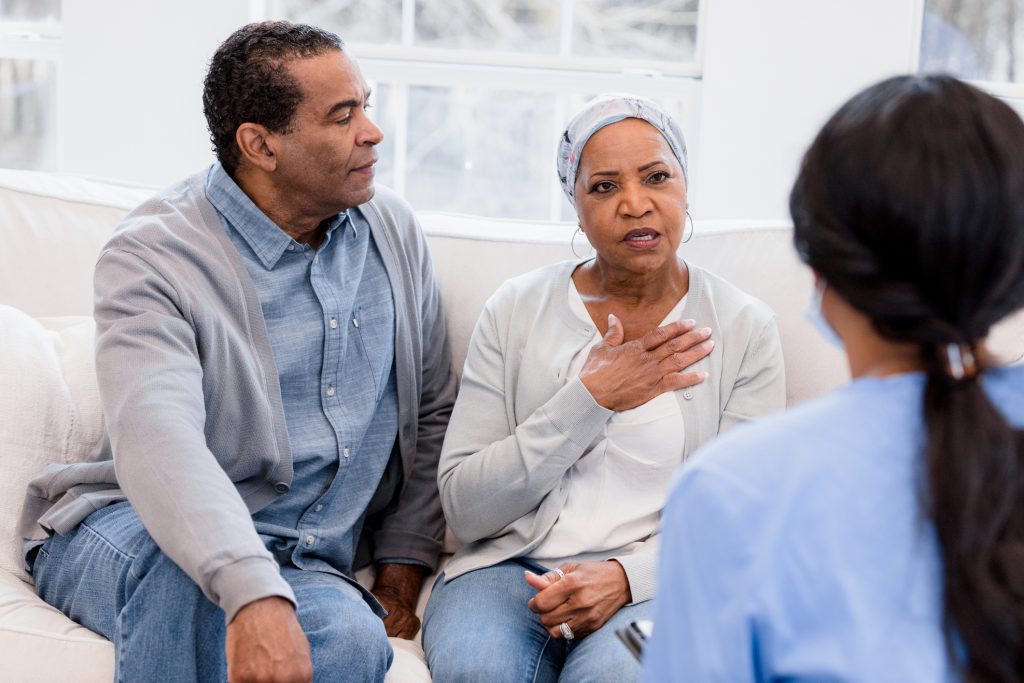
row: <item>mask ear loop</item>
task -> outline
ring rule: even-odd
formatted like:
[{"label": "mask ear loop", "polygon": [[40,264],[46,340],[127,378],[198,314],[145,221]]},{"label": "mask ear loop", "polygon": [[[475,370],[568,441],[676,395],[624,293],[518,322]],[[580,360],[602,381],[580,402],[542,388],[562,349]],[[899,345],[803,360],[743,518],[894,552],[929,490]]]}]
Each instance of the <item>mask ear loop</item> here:
[{"label": "mask ear loop", "polygon": [[690,230],[688,234],[686,234],[685,229],[685,224],[686,220],[684,218],[684,238],[682,241],[683,244],[688,243],[692,238],[694,234],[695,228],[693,220],[688,208],[686,212],[686,217],[689,221],[690,226]]}]

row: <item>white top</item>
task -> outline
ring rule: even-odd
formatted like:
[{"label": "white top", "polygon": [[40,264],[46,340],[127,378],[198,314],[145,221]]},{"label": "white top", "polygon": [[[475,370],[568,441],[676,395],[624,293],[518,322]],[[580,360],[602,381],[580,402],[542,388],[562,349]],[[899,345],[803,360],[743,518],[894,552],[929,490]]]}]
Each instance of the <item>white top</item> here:
[{"label": "white top", "polygon": [[[602,435],[569,470],[567,483],[568,491],[566,502],[556,522],[531,556],[551,567],[570,560],[603,559],[617,551],[627,551],[655,533],[674,472],[684,459],[685,429],[679,402],[672,392],[666,392],[633,409],[614,413],[605,426]],[[601,334],[596,331],[576,354],[570,364],[567,381],[578,377],[591,349],[601,341]],[[585,322],[593,323],[581,297],[570,277],[568,296],[571,310]],[[684,295],[662,322],[662,326],[680,318],[686,299]]]}]

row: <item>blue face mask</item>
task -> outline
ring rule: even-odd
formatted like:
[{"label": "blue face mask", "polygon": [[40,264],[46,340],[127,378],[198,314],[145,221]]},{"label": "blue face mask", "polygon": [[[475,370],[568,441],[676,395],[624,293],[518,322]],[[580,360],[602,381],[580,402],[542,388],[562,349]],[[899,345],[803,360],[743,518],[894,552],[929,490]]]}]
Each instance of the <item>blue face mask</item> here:
[{"label": "blue face mask", "polygon": [[845,347],[842,340],[827,321],[822,312],[822,304],[824,292],[828,284],[823,280],[819,280],[815,287],[810,306],[804,312],[805,317],[829,343],[840,349],[845,351]]}]

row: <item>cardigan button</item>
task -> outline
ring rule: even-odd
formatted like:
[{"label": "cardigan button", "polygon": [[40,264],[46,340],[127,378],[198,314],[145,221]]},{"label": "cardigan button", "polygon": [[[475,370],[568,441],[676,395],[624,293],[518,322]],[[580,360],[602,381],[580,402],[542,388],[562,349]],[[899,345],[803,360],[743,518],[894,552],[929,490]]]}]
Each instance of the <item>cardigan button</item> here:
[{"label": "cardigan button", "polygon": [[290,487],[287,483],[283,482],[279,482],[274,485],[275,490],[279,493],[285,493],[289,491]]}]

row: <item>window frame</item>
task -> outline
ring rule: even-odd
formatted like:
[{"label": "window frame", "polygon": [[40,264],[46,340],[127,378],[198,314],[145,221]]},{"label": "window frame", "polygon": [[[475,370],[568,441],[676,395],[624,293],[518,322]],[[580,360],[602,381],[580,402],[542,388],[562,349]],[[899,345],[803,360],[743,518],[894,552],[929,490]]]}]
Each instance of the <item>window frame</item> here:
[{"label": "window frame", "polygon": [[[521,54],[513,52],[419,46],[415,44],[415,0],[402,0],[400,43],[376,44],[346,39],[345,48],[358,60],[364,76],[375,91],[380,83],[392,87],[395,127],[393,138],[394,189],[400,194],[406,195],[408,142],[409,88],[420,86],[493,89],[496,83],[503,89],[550,93],[556,98],[548,165],[554,174],[557,151],[555,143],[572,112],[567,111],[559,94],[577,92],[630,92],[654,99],[666,98],[687,103],[679,123],[686,133],[691,167],[696,154],[708,5],[715,0],[699,0],[696,10],[694,60],[676,63],[649,59],[595,58],[568,54],[573,32],[572,11],[576,0],[561,0],[561,33],[558,52],[546,54]],[[533,220],[561,221],[565,199],[553,182],[545,215],[537,216]],[[252,0],[253,17],[268,18],[267,0]],[[693,196],[695,188],[691,185],[687,193]]]},{"label": "window frame", "polygon": [[41,159],[38,169],[45,171],[59,171],[63,156],[62,135],[59,124],[58,113],[61,107],[64,54],[63,22],[35,22],[13,21],[0,18],[0,59],[44,61],[51,63],[54,71],[54,88],[52,109],[48,114],[49,124],[53,137],[52,151],[48,158]]}]

